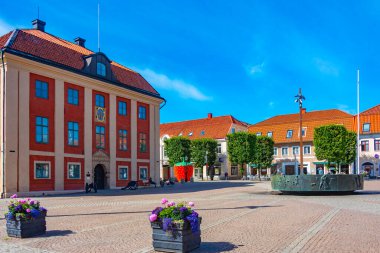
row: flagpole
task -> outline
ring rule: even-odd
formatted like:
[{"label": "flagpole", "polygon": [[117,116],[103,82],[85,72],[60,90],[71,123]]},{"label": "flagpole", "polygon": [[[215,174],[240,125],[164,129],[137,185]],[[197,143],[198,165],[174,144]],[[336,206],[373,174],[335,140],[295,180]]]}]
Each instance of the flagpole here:
[{"label": "flagpole", "polygon": [[360,88],[359,90],[360,85],[359,72],[359,68],[357,71],[357,174],[360,174],[360,137],[360,106],[359,108],[360,100]]}]

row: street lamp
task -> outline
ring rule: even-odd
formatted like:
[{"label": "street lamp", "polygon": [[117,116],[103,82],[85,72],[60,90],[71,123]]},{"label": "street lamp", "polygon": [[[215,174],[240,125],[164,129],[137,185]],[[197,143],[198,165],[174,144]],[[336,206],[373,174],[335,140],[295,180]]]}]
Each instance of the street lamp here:
[{"label": "street lamp", "polygon": [[299,89],[299,93],[295,96],[296,98],[295,102],[299,104],[299,117],[300,135],[300,173],[302,176],[303,172],[303,146],[302,121],[302,106],[303,100],[307,100],[306,99],[302,94],[302,91],[300,87]]}]

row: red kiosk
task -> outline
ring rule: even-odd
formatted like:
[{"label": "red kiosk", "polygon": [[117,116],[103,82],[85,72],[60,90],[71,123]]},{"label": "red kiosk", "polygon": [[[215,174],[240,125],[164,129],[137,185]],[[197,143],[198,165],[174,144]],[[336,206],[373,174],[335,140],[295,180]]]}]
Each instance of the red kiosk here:
[{"label": "red kiosk", "polygon": [[191,163],[186,162],[183,160],[184,161],[175,164],[174,169],[174,175],[178,181],[179,182],[181,182],[182,178],[185,182],[191,181],[190,180],[193,175],[193,171],[194,171],[193,167]]}]

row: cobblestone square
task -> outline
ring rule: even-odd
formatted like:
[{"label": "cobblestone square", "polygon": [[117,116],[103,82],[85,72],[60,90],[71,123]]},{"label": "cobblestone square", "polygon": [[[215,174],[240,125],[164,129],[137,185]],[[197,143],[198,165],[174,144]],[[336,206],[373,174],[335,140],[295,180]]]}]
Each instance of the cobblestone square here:
[{"label": "cobblestone square", "polygon": [[[379,252],[380,244],[379,236],[380,218],[380,181],[365,181],[365,190],[352,195],[330,196],[307,196],[271,195],[270,182],[234,181],[202,182],[177,184],[172,187],[141,189],[134,191],[125,191],[117,190],[101,191],[96,194],[77,194],[36,198],[48,209],[47,226],[48,231],[45,236],[26,239],[16,239],[7,237],[5,229],[5,219],[1,219],[0,240],[0,252],[154,252],[152,248],[151,231],[148,215],[153,208],[160,205],[161,198],[165,197],[176,202],[181,201],[194,201],[197,210],[203,218],[202,223],[202,241],[201,248],[195,252]],[[7,200],[0,200],[1,211],[5,213]]]}]

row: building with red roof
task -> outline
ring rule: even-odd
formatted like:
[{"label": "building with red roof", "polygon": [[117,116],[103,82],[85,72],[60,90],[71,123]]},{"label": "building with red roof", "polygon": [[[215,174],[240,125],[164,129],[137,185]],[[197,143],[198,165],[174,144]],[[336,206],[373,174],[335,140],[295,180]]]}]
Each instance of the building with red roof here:
[{"label": "building with red roof", "polygon": [[131,179],[144,183],[151,177],[157,181],[159,177],[159,169],[156,161],[159,160],[159,120],[160,104],[165,101],[156,90],[138,73],[110,59],[103,52],[95,52],[85,47],[85,40],[79,37],[72,42],[67,41],[45,31],[45,22],[37,19],[33,21],[33,29],[17,29],[0,37],[1,60],[0,64],[1,78],[1,112],[2,118],[0,125],[2,150],[1,159],[2,163],[0,174],[2,183],[0,188],[3,195],[8,195],[15,192],[40,194],[83,190],[87,181],[96,183],[98,189],[116,188],[125,186]]}]

